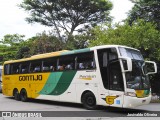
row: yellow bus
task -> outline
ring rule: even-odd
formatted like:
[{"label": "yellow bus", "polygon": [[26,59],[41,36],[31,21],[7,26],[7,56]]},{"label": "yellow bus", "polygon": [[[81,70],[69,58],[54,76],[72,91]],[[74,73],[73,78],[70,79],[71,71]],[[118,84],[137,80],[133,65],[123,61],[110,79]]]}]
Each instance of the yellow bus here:
[{"label": "yellow bus", "polygon": [[2,84],[2,72],[3,66],[0,65],[0,94],[2,91],[2,87],[1,82]]},{"label": "yellow bus", "polygon": [[[155,62],[148,61],[144,61],[144,60],[139,50],[132,48],[124,46],[116,45],[105,45],[101,46],[97,46],[90,48],[69,51],[67,50],[36,55],[23,59],[6,61],[3,67],[4,69],[2,77],[3,81],[3,94],[7,96],[13,96],[16,100],[27,101],[28,98],[41,99],[66,102],[81,103],[88,109],[95,109],[97,105],[110,106],[128,108],[132,108],[141,105],[148,104],[151,99],[151,92],[150,83],[148,75],[153,74],[157,72],[157,68]],[[147,66],[151,66],[149,70]]]}]

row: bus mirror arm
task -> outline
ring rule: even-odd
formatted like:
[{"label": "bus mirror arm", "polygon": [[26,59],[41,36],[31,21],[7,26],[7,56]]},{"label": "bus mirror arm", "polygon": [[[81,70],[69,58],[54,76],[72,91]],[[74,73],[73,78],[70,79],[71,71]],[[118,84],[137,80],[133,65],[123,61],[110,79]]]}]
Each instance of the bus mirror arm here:
[{"label": "bus mirror arm", "polygon": [[127,57],[122,57],[120,58],[122,62],[122,72],[128,72],[132,71],[132,62],[131,58]]}]

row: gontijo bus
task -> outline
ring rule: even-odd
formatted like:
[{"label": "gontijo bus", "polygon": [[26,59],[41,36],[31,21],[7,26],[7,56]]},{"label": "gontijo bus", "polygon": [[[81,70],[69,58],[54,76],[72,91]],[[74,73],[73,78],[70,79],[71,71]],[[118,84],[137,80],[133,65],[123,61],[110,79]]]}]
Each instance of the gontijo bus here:
[{"label": "gontijo bus", "polygon": [[151,92],[150,83],[148,75],[153,74],[157,72],[157,68],[155,62],[147,61],[145,62],[139,50],[132,48],[124,46],[116,45],[105,45],[103,46],[98,46],[90,48],[69,51],[65,50],[43,54],[35,55],[28,58],[16,60],[7,61],[4,63],[3,82],[3,94],[7,96],[14,96],[15,100],[27,101],[28,98],[42,99],[67,102],[81,103],[88,109],[95,109],[96,105],[130,108],[150,103],[151,97]]}]

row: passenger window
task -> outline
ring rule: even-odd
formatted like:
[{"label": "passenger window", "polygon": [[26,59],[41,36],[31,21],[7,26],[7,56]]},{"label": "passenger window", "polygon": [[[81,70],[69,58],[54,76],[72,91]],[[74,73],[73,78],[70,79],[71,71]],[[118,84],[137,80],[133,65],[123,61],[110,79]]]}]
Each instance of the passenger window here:
[{"label": "passenger window", "polygon": [[4,73],[5,75],[9,75],[10,73],[10,64],[6,64],[5,66],[4,64]]},{"label": "passenger window", "polygon": [[16,63],[15,64],[11,64],[11,69],[10,73],[13,74],[19,74],[20,72],[20,64]]},{"label": "passenger window", "polygon": [[42,62],[40,61],[32,61],[31,64],[30,70],[31,74],[33,72],[41,72],[41,70]]},{"label": "passenger window", "polygon": [[57,58],[48,58],[43,60],[43,64],[42,71],[47,72],[52,71],[56,71],[57,62]]},{"label": "passenger window", "polygon": [[68,56],[62,56],[59,58],[58,65],[57,69],[60,71],[65,70],[74,70],[75,68],[75,55],[68,55],[70,56],[66,55]]},{"label": "passenger window", "polygon": [[86,53],[81,53],[77,54],[76,65],[77,63],[77,69],[81,70],[82,69],[92,69],[96,67],[95,65],[94,54],[93,52],[88,52]]},{"label": "passenger window", "polygon": [[29,68],[30,64],[29,62],[24,62],[22,63],[21,64],[21,68],[20,73],[28,73],[29,72]]}]

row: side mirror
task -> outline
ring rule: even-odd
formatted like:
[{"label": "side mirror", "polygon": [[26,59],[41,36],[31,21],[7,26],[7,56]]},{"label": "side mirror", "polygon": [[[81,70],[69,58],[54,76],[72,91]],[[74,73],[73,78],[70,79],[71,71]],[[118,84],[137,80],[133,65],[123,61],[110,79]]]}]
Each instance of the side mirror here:
[{"label": "side mirror", "polygon": [[153,74],[157,73],[157,66],[155,62],[151,61],[145,61],[145,63],[143,67],[143,70],[146,75]]},{"label": "side mirror", "polygon": [[132,71],[132,62],[131,58],[126,57],[124,58],[119,58],[123,61],[122,62],[123,67],[122,72],[128,72]]}]

